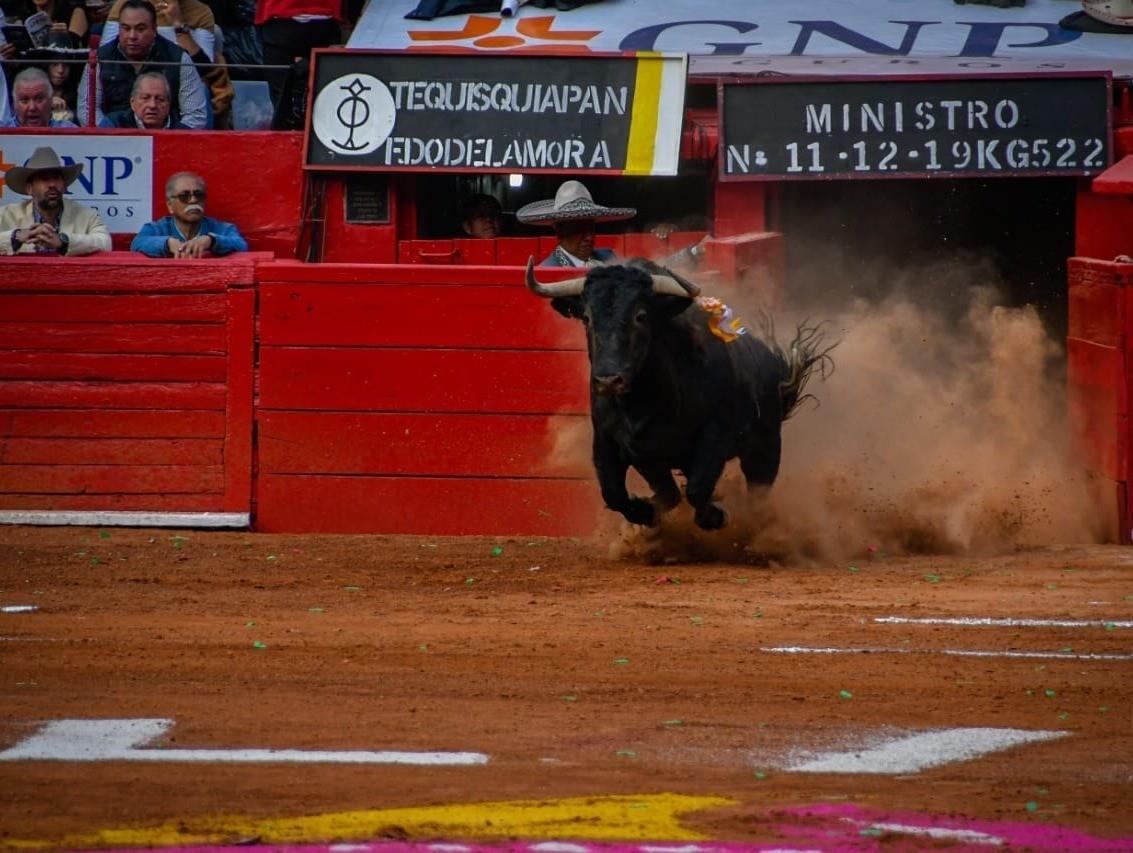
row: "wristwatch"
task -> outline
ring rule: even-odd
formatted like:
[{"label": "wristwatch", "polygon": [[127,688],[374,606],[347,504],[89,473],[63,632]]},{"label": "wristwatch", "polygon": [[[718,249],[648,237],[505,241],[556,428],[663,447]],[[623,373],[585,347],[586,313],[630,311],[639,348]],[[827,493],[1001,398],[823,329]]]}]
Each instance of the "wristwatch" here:
[{"label": "wristwatch", "polygon": [[185,24],[181,24],[174,26],[174,32],[178,35],[183,35],[191,33],[191,28]]},{"label": "wristwatch", "polygon": [[58,236],[60,240],[61,244],[57,251],[59,255],[67,255],[69,248],[69,236],[63,233],[59,233]]}]

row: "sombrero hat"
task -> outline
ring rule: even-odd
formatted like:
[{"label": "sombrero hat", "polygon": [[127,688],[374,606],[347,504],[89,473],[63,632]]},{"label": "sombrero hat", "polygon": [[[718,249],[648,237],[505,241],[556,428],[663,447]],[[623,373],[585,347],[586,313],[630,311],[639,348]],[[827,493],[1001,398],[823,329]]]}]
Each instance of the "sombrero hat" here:
[{"label": "sombrero hat", "polygon": [[5,183],[16,193],[26,195],[27,191],[26,186],[28,181],[36,172],[47,171],[58,171],[62,172],[66,186],[72,184],[82,172],[84,166],[80,163],[66,165],[61,161],[57,153],[50,147],[44,146],[36,149],[23,166],[14,166],[5,173]]},{"label": "sombrero hat", "polygon": [[533,225],[553,225],[560,222],[584,220],[593,220],[599,222],[621,221],[636,216],[636,208],[612,208],[595,204],[588,189],[580,181],[572,180],[563,183],[559,188],[554,198],[539,201],[528,204],[518,210],[515,216],[520,222]]}]

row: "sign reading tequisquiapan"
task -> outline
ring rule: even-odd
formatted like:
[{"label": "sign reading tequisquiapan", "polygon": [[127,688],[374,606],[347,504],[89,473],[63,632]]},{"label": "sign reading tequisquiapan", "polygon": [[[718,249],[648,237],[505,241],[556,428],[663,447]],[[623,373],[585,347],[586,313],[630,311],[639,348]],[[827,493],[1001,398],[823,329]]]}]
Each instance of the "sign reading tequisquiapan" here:
[{"label": "sign reading tequisquiapan", "polygon": [[685,90],[686,58],[681,55],[639,55],[521,56],[381,53],[353,51],[317,51],[305,162],[310,169],[414,170],[477,172],[598,172],[646,175],[671,175],[677,172]]},{"label": "sign reading tequisquiapan", "polygon": [[1088,76],[999,77],[995,79],[952,78],[722,84],[720,88],[721,134],[719,165],[722,180],[806,179],[917,176],[1036,174],[1093,175],[1109,166],[1111,81],[1107,73]]}]

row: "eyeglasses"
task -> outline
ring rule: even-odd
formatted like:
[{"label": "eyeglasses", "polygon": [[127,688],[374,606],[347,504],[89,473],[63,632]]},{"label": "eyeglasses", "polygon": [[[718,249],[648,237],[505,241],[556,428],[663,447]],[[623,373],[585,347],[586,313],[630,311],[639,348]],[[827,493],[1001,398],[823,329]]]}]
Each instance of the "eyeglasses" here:
[{"label": "eyeglasses", "polygon": [[176,194],[171,197],[183,203],[188,203],[192,200],[204,201],[206,197],[206,190],[187,190]]}]

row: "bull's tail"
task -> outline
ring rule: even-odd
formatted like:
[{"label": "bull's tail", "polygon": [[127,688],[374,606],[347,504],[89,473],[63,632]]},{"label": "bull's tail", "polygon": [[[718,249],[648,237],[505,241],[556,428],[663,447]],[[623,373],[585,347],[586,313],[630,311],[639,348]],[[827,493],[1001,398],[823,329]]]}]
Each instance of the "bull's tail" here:
[{"label": "bull's tail", "polygon": [[830,353],[838,345],[837,341],[830,343],[821,324],[811,326],[805,321],[796,326],[796,334],[785,350],[775,338],[773,322],[769,314],[761,313],[759,319],[765,341],[783,367],[783,376],[779,383],[779,390],[782,406],[783,420],[787,420],[804,400],[816,398],[805,392],[806,385],[816,371],[823,380],[833,373],[835,363]]}]

